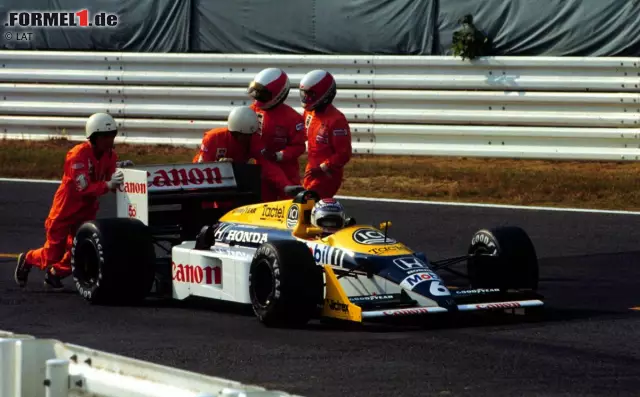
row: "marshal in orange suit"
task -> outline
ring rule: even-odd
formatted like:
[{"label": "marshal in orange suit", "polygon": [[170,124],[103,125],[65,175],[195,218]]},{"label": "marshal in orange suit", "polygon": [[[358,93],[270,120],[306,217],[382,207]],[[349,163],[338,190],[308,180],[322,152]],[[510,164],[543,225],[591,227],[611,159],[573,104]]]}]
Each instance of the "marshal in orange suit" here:
[{"label": "marshal in orange suit", "polygon": [[76,231],[82,223],[95,219],[99,208],[99,197],[117,188],[123,181],[124,177],[122,171],[116,172],[117,156],[113,149],[117,130],[116,121],[107,113],[96,113],[89,117],[85,126],[85,131],[88,141],[75,146],[67,153],[64,164],[64,171],[61,183],[55,194],[52,206],[45,222],[46,241],[43,247],[20,254],[14,276],[20,288],[26,285],[31,268],[35,267],[44,271],[44,285],[49,289],[60,291],[64,289],[61,280],[71,274],[71,247]]},{"label": "marshal in orange suit", "polygon": [[304,115],[308,147],[308,159],[303,182],[304,189],[317,191],[321,199],[332,198],[338,192],[343,180],[344,168],[351,158],[352,150],[350,127],[346,118],[332,103],[336,93],[336,82],[331,74],[323,70],[315,70],[306,74],[301,80],[299,89]]},{"label": "marshal in orange suit", "polygon": [[305,151],[305,139],[303,119],[299,113],[285,102],[290,92],[290,82],[287,74],[281,68],[267,68],[258,73],[249,85],[247,92],[253,100],[251,107],[258,115],[260,122],[260,131],[263,155],[261,163],[264,167],[262,197],[263,201],[270,201],[283,200],[288,198],[285,192],[285,186],[300,185],[300,173],[299,158]]}]

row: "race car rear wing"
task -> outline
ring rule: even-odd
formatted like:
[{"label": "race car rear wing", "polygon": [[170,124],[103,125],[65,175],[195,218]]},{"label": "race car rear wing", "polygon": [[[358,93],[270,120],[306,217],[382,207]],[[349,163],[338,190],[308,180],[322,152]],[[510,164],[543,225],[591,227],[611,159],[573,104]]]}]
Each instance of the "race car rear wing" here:
[{"label": "race car rear wing", "polygon": [[215,163],[183,163],[137,166],[130,168],[121,168],[124,174],[124,182],[116,193],[117,217],[137,218],[151,228],[154,235],[180,234],[181,239],[193,239],[202,226],[214,223],[225,213],[235,207],[260,202],[261,188],[260,168],[258,165],[217,162]]}]

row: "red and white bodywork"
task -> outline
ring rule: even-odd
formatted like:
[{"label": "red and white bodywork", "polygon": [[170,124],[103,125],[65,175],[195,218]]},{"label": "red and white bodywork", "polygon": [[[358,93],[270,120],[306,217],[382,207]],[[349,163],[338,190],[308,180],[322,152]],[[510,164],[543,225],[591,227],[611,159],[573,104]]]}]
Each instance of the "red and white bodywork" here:
[{"label": "red and white bodywork", "polygon": [[[213,233],[213,240],[181,241],[171,246],[170,253],[171,279],[171,295],[173,299],[182,300],[192,296],[251,305],[249,282],[251,265],[256,251],[263,242],[285,239],[296,240],[306,243],[316,264],[325,266],[324,278],[325,286],[338,284],[342,301],[329,300],[332,304],[347,308],[357,305],[361,308],[361,319],[443,313],[456,311],[493,310],[512,310],[543,305],[543,301],[535,297],[517,297],[493,301],[494,291],[466,290],[458,292],[445,286],[439,276],[410,251],[405,252],[402,244],[384,236],[384,246],[393,251],[389,257],[386,251],[380,253],[378,244],[383,235],[378,231],[360,226],[346,227],[332,234],[333,246],[328,240],[304,239],[292,235],[292,230],[302,224],[302,212],[297,205],[286,200],[275,202],[254,204],[228,211],[257,222],[236,222],[223,217]],[[209,163],[158,165],[130,169],[124,168],[124,184],[117,192],[117,217],[135,218],[151,226],[155,203],[163,203],[171,198],[180,201],[182,197],[204,194],[208,191],[220,192],[238,187],[232,163]],[[368,252],[379,260],[388,260],[390,268],[404,272],[402,276],[394,280],[387,274],[383,276],[359,269],[353,258],[364,253],[351,252],[349,246],[353,234],[355,240],[373,249]],[[468,300],[456,300],[473,294],[487,296],[485,301],[472,303]],[[369,230],[368,234],[358,233],[362,230]],[[420,291],[421,286],[431,286]],[[334,243],[343,239],[344,244]]]}]

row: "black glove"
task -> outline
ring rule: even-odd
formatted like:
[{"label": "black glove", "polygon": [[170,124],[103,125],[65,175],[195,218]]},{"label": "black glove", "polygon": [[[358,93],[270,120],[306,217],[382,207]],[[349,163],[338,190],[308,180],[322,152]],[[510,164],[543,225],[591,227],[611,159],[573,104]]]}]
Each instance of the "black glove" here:
[{"label": "black glove", "polygon": [[277,161],[277,154],[273,152],[271,152],[266,149],[262,149],[261,152],[262,156],[266,159],[272,161]]}]

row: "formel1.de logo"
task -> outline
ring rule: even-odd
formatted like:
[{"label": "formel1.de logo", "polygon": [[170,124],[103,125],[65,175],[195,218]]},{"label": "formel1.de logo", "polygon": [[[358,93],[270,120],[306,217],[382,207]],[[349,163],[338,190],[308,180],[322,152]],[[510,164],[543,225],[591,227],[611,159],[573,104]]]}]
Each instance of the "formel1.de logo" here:
[{"label": "formel1.de logo", "polygon": [[95,14],[91,15],[87,9],[77,11],[50,11],[46,12],[30,11],[12,11],[7,13],[7,20],[4,26],[11,27],[105,27],[116,27],[119,19],[117,15],[104,12],[99,12]]}]

